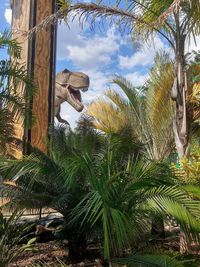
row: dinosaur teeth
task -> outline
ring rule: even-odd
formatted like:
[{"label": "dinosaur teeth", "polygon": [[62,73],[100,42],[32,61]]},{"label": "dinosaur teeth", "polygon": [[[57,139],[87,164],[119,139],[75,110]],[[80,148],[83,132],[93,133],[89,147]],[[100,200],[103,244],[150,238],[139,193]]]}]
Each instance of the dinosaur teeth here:
[{"label": "dinosaur teeth", "polygon": [[83,106],[82,102],[80,101],[82,101],[81,96],[81,94],[79,90],[75,90],[71,87],[70,86],[69,91],[71,99],[74,103],[76,105],[80,106],[81,109]]}]

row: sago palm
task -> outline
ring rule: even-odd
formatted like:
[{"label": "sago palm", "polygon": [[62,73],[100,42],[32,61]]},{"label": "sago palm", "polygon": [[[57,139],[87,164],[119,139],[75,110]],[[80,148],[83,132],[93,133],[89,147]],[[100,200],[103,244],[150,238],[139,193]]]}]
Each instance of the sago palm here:
[{"label": "sago palm", "polygon": [[[51,129],[51,139],[48,144],[49,156],[36,149],[33,149],[34,153],[19,160],[4,159],[2,158],[0,163],[1,174],[4,179],[0,186],[1,196],[3,196],[6,201],[3,207],[5,209],[25,208],[30,210],[48,207],[58,211],[63,215],[67,223],[67,218],[71,209],[75,207],[88,191],[88,187],[85,183],[85,176],[80,172],[78,173],[76,178],[70,176],[69,168],[73,163],[75,154],[79,154],[83,150],[92,155],[96,150],[100,150],[103,144],[102,138],[99,134],[95,135],[92,131],[84,134],[78,131],[77,135],[70,133],[66,136],[65,132],[65,128],[59,127],[57,130]],[[69,255],[77,260],[78,258],[83,256],[85,241],[85,234],[79,234],[77,231],[77,223],[69,227],[65,223],[65,228],[67,232],[67,237],[69,241]]]}]

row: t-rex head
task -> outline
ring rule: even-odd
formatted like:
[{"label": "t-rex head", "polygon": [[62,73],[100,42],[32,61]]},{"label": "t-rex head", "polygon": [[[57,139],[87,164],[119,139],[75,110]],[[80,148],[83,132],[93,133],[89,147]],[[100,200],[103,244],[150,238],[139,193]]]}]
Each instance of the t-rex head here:
[{"label": "t-rex head", "polygon": [[81,93],[80,91],[84,92],[88,90],[89,86],[89,77],[85,74],[81,72],[72,72],[66,69],[57,74],[56,79],[56,98],[61,100],[61,102],[67,101],[65,102],[67,102],[79,112],[81,112],[82,111],[84,107],[82,103]]}]

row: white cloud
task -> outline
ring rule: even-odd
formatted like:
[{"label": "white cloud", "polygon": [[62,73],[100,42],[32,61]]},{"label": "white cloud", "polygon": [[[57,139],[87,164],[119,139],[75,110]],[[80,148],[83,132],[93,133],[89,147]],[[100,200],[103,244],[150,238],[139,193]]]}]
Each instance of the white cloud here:
[{"label": "white cloud", "polygon": [[163,49],[163,50],[166,49],[168,50],[168,48],[162,41],[158,36],[155,36],[154,40],[150,40],[146,43],[141,43],[138,50],[131,56],[118,56],[119,62],[119,67],[122,69],[126,68],[127,69],[131,69],[136,66],[147,66],[152,64],[153,62],[153,60],[157,51]]},{"label": "white cloud", "polygon": [[[81,68],[91,69],[96,70],[103,67],[111,62],[113,56],[120,48],[120,40],[121,40],[120,36],[116,34],[114,26],[107,30],[106,34],[95,34],[92,36],[83,36],[83,32],[79,26],[79,22],[76,18],[70,25],[70,29],[62,23],[59,27],[58,32],[58,48],[57,52],[58,60],[72,60],[73,64]],[[85,25],[86,29],[87,29],[88,25]]]},{"label": "white cloud", "polygon": [[[83,43],[82,40],[83,38],[82,33],[83,35],[83,31],[80,26],[78,20],[74,20],[73,23],[70,23],[68,28],[64,22],[58,25],[57,47],[57,60],[64,60],[64,59],[68,60],[68,53],[67,46],[70,45],[75,45],[80,44],[80,47]],[[86,27],[87,29],[87,24]]]},{"label": "white cloud", "polygon": [[129,73],[123,76],[125,77],[125,78],[133,84],[133,86],[140,86],[144,84],[148,77],[148,74],[145,74],[143,75],[138,72],[132,72],[134,73]]},{"label": "white cloud", "polygon": [[12,18],[12,9],[8,8],[6,8],[5,11],[4,16],[6,20],[7,23],[11,24]]}]

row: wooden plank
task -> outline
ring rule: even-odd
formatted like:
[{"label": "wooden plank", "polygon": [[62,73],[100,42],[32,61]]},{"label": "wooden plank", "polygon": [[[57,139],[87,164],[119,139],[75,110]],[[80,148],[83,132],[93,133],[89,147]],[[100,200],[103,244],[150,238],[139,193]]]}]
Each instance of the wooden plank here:
[{"label": "wooden plank", "polygon": [[[31,130],[31,145],[38,148],[43,151],[47,152],[45,144],[45,139],[47,138],[49,123],[53,123],[53,109],[54,97],[55,57],[55,49],[56,29],[50,26],[48,29],[41,32],[37,33],[33,45],[34,47],[32,55],[33,67],[34,78],[37,84],[38,89],[37,94],[33,100],[33,114],[35,121],[33,128]],[[55,8],[55,4],[53,0],[35,0],[34,10],[36,7],[36,25],[40,23],[43,19],[53,13]]]},{"label": "wooden plank", "polygon": [[[29,30],[30,8],[31,0],[13,0],[12,5],[12,24],[13,38],[16,38],[21,46],[22,49],[21,54],[21,58],[17,60],[19,63],[25,65],[28,69],[28,50],[29,42],[23,33],[28,31]],[[22,119],[20,121],[16,121],[15,126],[15,137],[22,141],[24,138],[24,118],[20,118]],[[13,153],[16,158],[20,158],[22,155],[23,149],[22,145],[21,148],[16,149]],[[20,86],[17,89],[18,93],[22,96],[23,96],[23,88],[24,87]]]},{"label": "wooden plank", "polygon": [[[12,28],[14,32],[14,37],[17,37],[22,47],[22,56],[18,63],[22,63],[26,64],[27,68],[33,75],[37,88],[37,93],[34,97],[32,103],[32,115],[34,119],[34,123],[32,129],[24,129],[23,118],[20,124],[16,123],[16,137],[22,140],[25,140],[24,144],[30,143],[32,147],[36,147],[45,152],[47,152],[45,144],[45,140],[48,134],[48,125],[53,122],[54,117],[53,115],[54,95],[55,71],[56,37],[56,27],[51,26],[47,29],[34,35],[32,39],[28,41],[22,34],[38,24],[45,18],[55,12],[55,0],[13,0],[13,19]],[[30,153],[30,146],[24,145],[24,148],[19,151],[15,156],[19,158],[22,154],[22,150],[25,153]],[[22,88],[18,88],[18,91],[22,93]]]}]

